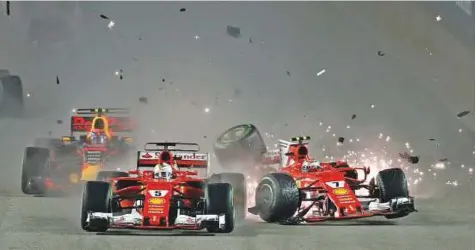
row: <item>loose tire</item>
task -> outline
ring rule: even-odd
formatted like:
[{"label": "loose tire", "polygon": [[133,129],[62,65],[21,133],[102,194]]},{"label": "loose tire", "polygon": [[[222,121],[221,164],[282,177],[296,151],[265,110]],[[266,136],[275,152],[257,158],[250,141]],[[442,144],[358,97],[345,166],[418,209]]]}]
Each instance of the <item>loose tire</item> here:
[{"label": "loose tire", "polygon": [[233,189],[234,203],[236,219],[242,220],[245,219],[247,211],[247,194],[245,178],[244,174],[236,173],[221,173],[219,174],[214,174],[209,178],[208,182],[209,184],[216,183],[229,183]]},{"label": "loose tire", "polygon": [[233,189],[231,185],[227,183],[215,183],[211,184],[207,184],[206,189],[205,195],[206,209],[206,213],[209,214],[225,215],[225,228],[223,229],[219,228],[218,225],[210,225],[206,227],[207,231],[213,233],[229,233],[234,230],[235,220],[234,202],[233,193]]},{"label": "loose tire", "polygon": [[282,173],[271,173],[262,178],[256,190],[256,206],[260,218],[267,222],[279,222],[291,218],[298,209],[300,200],[299,193],[295,180],[289,175]]},{"label": "loose tire", "polygon": [[24,152],[22,167],[21,186],[22,190],[24,194],[33,195],[44,195],[46,190],[44,184],[45,178],[49,169],[50,159],[50,153],[49,149],[45,148],[33,147],[27,147]]},{"label": "loose tire", "polygon": [[224,169],[235,163],[245,161],[250,159],[256,162],[260,162],[262,158],[263,154],[267,152],[267,148],[263,139],[257,128],[251,124],[244,124],[235,126],[227,130],[218,137],[214,145],[214,151],[218,161]]},{"label": "loose tire", "polygon": [[23,91],[21,79],[17,76],[8,75],[0,77],[0,115],[10,117],[21,117],[24,113],[24,104]]},{"label": "loose tire", "polygon": [[90,232],[103,232],[107,231],[109,226],[106,220],[94,223],[90,223],[86,222],[89,212],[97,212],[108,213],[110,206],[110,184],[106,182],[96,181],[87,181],[84,187],[82,200],[81,215],[81,226],[83,230]]},{"label": "loose tire", "polygon": [[[408,184],[405,174],[402,169],[398,168],[393,168],[391,169],[387,169],[380,171],[376,177],[376,187],[378,190],[378,194],[381,202],[388,202],[395,198],[409,197]],[[392,219],[406,216],[409,213],[405,212],[384,216],[388,219]]]}]

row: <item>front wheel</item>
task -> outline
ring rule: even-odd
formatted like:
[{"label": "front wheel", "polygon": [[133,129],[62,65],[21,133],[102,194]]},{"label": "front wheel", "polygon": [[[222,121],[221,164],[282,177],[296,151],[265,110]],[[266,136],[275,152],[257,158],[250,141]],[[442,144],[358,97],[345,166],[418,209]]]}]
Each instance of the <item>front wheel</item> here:
[{"label": "front wheel", "polygon": [[107,231],[109,226],[107,221],[103,221],[93,224],[89,221],[87,221],[89,213],[93,212],[97,212],[108,213],[110,209],[110,201],[111,195],[110,184],[106,182],[96,181],[87,181],[84,187],[82,200],[81,215],[81,226],[83,230],[90,232],[103,232]]},{"label": "front wheel", "polygon": [[22,193],[30,195],[41,195],[45,194],[46,189],[44,184],[47,172],[49,168],[50,164],[50,153],[49,149],[45,148],[33,147],[27,147],[24,152],[22,167],[21,183]]},{"label": "front wheel", "polygon": [[233,195],[233,189],[230,184],[226,183],[216,183],[212,184],[207,184],[206,189],[205,195],[206,209],[207,214],[225,215],[225,227],[221,228],[217,225],[210,225],[206,227],[208,232],[217,233],[229,233],[234,230],[235,222],[234,200]]}]

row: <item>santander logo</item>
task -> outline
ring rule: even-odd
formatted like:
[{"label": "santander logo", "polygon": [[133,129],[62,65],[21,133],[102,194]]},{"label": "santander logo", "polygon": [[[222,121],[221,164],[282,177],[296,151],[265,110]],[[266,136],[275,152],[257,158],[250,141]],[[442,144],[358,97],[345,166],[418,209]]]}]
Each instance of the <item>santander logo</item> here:
[{"label": "santander logo", "polygon": [[152,155],[147,152],[143,155],[142,154],[142,158],[149,159],[153,157]]}]

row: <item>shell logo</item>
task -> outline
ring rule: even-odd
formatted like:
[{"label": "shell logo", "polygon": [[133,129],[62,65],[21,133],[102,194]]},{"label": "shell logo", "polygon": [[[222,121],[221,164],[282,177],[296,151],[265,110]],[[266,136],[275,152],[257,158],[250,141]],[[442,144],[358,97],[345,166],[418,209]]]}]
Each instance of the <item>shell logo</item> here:
[{"label": "shell logo", "polygon": [[348,194],[348,190],[345,188],[337,188],[333,190],[334,194],[337,195],[344,195]]},{"label": "shell logo", "polygon": [[165,199],[164,198],[160,198],[155,197],[153,198],[152,198],[149,200],[149,204],[154,205],[163,205],[165,203]]}]

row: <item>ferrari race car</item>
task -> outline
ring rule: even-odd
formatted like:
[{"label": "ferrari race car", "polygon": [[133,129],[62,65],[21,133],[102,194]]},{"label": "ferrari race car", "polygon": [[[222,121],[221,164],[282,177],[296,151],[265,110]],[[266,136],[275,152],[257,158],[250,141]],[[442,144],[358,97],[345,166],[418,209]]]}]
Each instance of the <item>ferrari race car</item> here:
[{"label": "ferrari race car", "polygon": [[[215,145],[215,154],[222,165],[227,164],[235,164],[238,160],[243,165],[252,163],[254,168],[246,168],[256,173],[256,168],[264,175],[259,182],[255,192],[255,206],[248,209],[250,213],[257,215],[266,222],[276,222],[286,224],[297,224],[303,222],[317,222],[329,220],[337,220],[354,219],[382,215],[388,219],[392,219],[406,216],[415,210],[413,197],[409,196],[408,185],[404,172],[399,168],[386,169],[379,172],[376,177],[371,179],[369,184],[364,184],[370,172],[369,167],[352,168],[345,162],[320,162],[310,157],[308,151],[308,141],[311,137],[296,137],[290,141],[280,140],[278,149],[268,151],[262,138],[255,126],[251,125],[238,125],[228,130],[219,137]],[[364,196],[359,196],[354,192],[361,189],[367,189],[369,194]],[[363,173],[364,177],[359,180],[359,172]],[[268,167],[276,164],[275,168]]]},{"label": "ferrari race car", "polygon": [[[233,231],[235,222],[234,213],[234,194],[232,186],[228,183],[212,183],[208,179],[199,177],[201,171],[208,176],[209,162],[209,153],[199,153],[199,144],[191,143],[177,143],[165,142],[163,143],[147,143],[143,151],[138,151],[136,168],[126,173],[114,171],[100,172],[97,181],[88,181],[85,185],[82,202],[81,225],[84,230],[91,232],[103,232],[111,228],[146,229],[179,229],[200,230],[206,228],[209,232],[220,233],[229,233]],[[179,148],[184,146],[189,148]],[[154,146],[153,150],[150,146]]]},{"label": "ferrari race car", "polygon": [[[127,113],[126,109],[78,109],[76,114],[84,116],[71,116],[71,134],[60,139],[50,138],[37,138],[34,146],[27,147],[24,152],[21,182],[22,191],[26,194],[42,195],[70,190],[75,184],[85,180],[95,180],[97,173],[108,166],[124,160],[132,152],[131,137],[127,136],[118,137],[114,133],[132,132],[130,117],[117,117],[105,116],[109,113]],[[78,140],[74,137],[77,133],[81,133]]]}]

